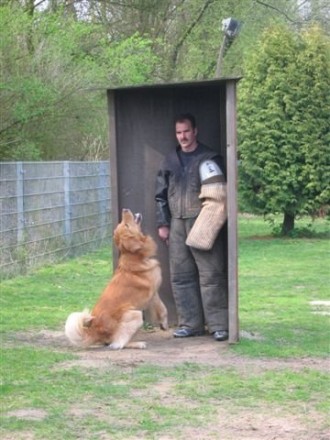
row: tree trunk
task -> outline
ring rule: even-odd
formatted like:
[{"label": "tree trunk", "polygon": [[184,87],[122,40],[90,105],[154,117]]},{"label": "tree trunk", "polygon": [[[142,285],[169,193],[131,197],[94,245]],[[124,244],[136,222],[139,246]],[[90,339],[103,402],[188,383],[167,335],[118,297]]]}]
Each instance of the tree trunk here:
[{"label": "tree trunk", "polygon": [[285,212],[284,215],[284,217],[282,225],[282,233],[283,235],[287,235],[294,229],[294,225],[295,217],[293,214]]}]

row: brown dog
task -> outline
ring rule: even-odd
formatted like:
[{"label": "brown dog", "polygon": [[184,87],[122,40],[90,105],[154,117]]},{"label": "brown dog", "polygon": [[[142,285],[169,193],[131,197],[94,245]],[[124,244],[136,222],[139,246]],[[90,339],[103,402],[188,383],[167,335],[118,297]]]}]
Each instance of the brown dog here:
[{"label": "brown dog", "polygon": [[85,347],[94,344],[106,344],[111,349],[121,349],[125,347],[134,348],[146,348],[145,342],[129,342],[143,324],[143,315],[142,311],[148,308],[159,322],[162,329],[168,329],[167,310],[157,293],[162,280],[160,264],[154,257],[156,253],[156,244],[151,237],[142,233],[141,228],[141,215],[136,213],[135,217],[129,209],[122,209],[122,219],[114,231],[114,241],[120,252],[118,266],[111,280],[94,307],[91,313],[87,310],[73,313],[66,319],[65,334],[73,344]]}]

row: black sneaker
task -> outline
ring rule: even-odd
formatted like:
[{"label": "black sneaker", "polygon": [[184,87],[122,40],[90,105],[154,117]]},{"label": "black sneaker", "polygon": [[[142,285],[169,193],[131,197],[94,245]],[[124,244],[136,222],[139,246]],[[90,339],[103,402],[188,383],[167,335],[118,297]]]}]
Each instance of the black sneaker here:
[{"label": "black sneaker", "polygon": [[202,330],[189,329],[189,328],[182,327],[177,329],[173,332],[173,336],[176,338],[181,338],[197,336],[201,336],[205,334],[206,333]]},{"label": "black sneaker", "polygon": [[228,332],[229,331],[222,330],[218,330],[212,333],[213,337],[216,341],[223,341],[228,340],[229,335]]}]

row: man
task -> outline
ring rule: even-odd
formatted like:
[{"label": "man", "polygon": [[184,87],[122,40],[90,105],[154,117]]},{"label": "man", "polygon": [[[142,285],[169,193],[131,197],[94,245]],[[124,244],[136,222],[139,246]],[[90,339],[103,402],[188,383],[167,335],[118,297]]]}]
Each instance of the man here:
[{"label": "man", "polygon": [[206,326],[216,341],[228,340],[228,295],[222,227],[226,220],[226,183],[220,155],[197,140],[197,129],[194,116],[186,112],[175,118],[175,130],[178,146],[167,155],[157,175],[156,192],[156,217],[159,237],[169,245],[169,258],[171,283],[180,326],[174,331],[174,337],[180,338],[204,335]]}]

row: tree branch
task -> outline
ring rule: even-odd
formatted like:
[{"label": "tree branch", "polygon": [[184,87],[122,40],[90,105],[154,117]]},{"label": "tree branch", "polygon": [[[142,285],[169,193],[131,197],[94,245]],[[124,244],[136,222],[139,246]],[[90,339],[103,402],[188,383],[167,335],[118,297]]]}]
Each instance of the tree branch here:
[{"label": "tree branch", "polygon": [[292,19],[283,11],[279,9],[274,6],[264,2],[260,0],[255,0],[256,3],[265,7],[272,9],[281,14],[285,16],[287,20],[288,20],[293,23],[297,23],[298,22]]},{"label": "tree branch", "polygon": [[179,53],[179,52],[184,43],[200,20],[206,11],[207,9],[215,0],[209,0],[205,2],[198,15],[195,19],[186,30],[185,32],[175,47],[172,57],[172,62],[173,70],[176,64]]}]

